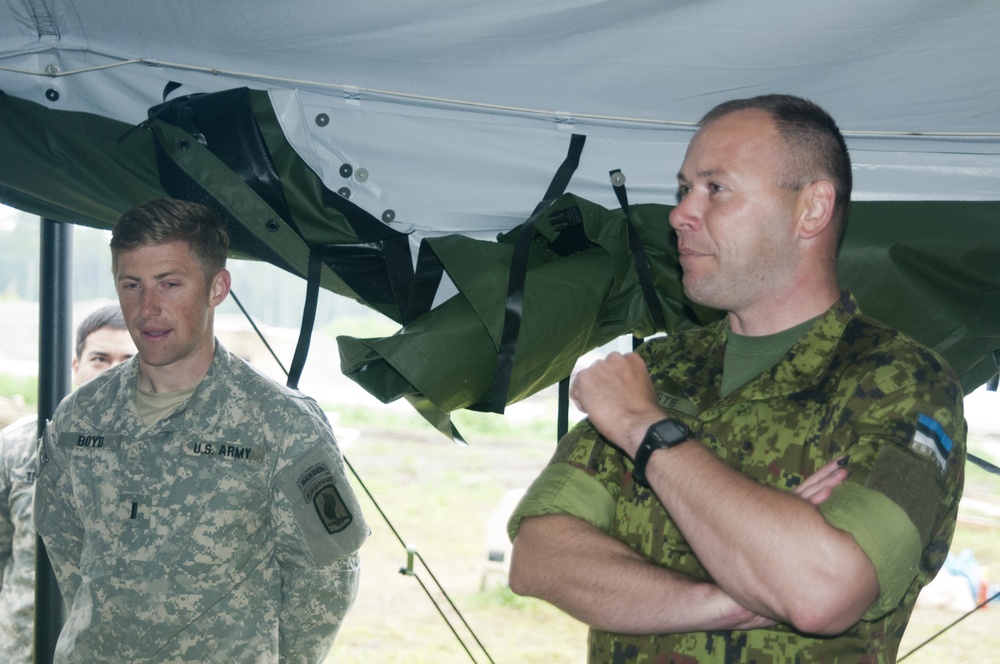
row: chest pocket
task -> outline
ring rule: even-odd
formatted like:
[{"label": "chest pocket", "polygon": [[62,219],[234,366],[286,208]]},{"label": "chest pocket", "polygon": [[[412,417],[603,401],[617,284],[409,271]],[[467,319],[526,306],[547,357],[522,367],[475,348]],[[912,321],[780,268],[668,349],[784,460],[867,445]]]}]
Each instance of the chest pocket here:
[{"label": "chest pocket", "polygon": [[[144,441],[123,440],[91,458],[109,457],[91,465],[97,470],[90,492],[96,500],[92,508],[84,507],[90,517],[87,529],[93,566],[141,566],[145,576],[183,576],[206,581],[213,576],[224,577],[233,566],[243,566],[267,535],[268,503],[261,474],[263,464],[253,457],[252,451],[232,452],[216,444],[172,438],[164,434]],[[87,565],[86,551],[82,564]]]}]

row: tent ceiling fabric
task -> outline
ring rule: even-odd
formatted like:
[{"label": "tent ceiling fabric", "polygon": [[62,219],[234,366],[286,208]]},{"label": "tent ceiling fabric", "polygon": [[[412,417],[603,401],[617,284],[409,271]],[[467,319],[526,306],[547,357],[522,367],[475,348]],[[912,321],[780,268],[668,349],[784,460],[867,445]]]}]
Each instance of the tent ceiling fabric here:
[{"label": "tent ceiling fabric", "polygon": [[[1000,169],[1000,130],[995,109],[1000,108],[1000,6],[989,0],[951,3],[923,0],[846,1],[824,5],[786,1],[700,0],[696,2],[539,2],[535,0],[330,3],[303,0],[202,3],[197,10],[152,0],[5,0],[0,12],[0,90],[54,109],[91,112],[135,125],[145,119],[147,109],[161,102],[167,81],[182,83],[173,96],[243,87],[269,90],[291,144],[335,192],[345,185],[337,169],[345,162],[368,170],[369,180],[350,183],[352,196],[374,214],[393,209],[400,224],[425,232],[494,232],[514,226],[536,202],[569,133],[584,133],[591,139],[571,189],[606,208],[615,206],[606,171],[621,167],[636,199],[646,202],[672,203],[673,178],[694,122],[715,102],[779,90],[804,95],[827,107],[848,134],[857,169],[856,200],[995,200]],[[324,128],[315,123],[322,112],[330,119]]]},{"label": "tent ceiling fabric", "polygon": [[[854,230],[843,273],[866,292],[861,305],[925,336],[965,372],[967,387],[994,374],[1000,327],[995,300],[1000,185],[1000,6],[991,0],[945,3],[934,0],[849,0],[821,5],[783,0],[705,0],[676,2],[400,1],[334,3],[299,0],[216,0],[194,8],[156,0],[0,0],[0,202],[78,223],[108,227],[124,208],[170,191],[194,191],[213,200],[237,223],[238,250],[305,276],[310,251],[327,244],[322,286],[364,301],[398,321],[406,320],[407,298],[421,246],[455,247],[454,233],[488,244],[523,223],[544,195],[575,134],[587,140],[567,191],[599,209],[619,208],[608,171],[622,170],[632,204],[671,205],[675,195],[674,176],[699,116],[722,100],[783,91],[811,98],[829,110],[844,130],[853,157],[857,217],[872,228]],[[224,134],[230,129],[254,141],[265,177],[251,182],[219,144],[244,144]],[[447,270],[431,310],[471,287],[451,280]],[[880,278],[913,301],[906,312],[881,292]],[[490,313],[483,317],[490,354],[502,322]],[[344,264],[371,278],[347,278]],[[930,327],[919,315],[936,306]],[[628,317],[646,320],[632,305]],[[533,390],[538,375],[522,379]]]}]

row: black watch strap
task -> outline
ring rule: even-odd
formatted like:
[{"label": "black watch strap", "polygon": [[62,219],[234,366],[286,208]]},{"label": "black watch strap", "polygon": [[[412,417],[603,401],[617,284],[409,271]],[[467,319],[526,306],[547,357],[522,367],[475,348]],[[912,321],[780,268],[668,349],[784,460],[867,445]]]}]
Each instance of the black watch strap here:
[{"label": "black watch strap", "polygon": [[671,418],[667,418],[650,426],[635,455],[632,476],[633,480],[640,485],[648,488],[649,484],[645,474],[646,466],[650,457],[655,450],[673,447],[682,443],[690,438],[691,434],[690,429],[681,421]]}]

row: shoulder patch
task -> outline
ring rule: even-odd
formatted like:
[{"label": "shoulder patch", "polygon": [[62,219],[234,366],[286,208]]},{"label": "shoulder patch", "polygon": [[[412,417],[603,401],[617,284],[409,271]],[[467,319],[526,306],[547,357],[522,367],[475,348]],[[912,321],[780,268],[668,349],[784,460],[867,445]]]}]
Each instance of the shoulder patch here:
[{"label": "shoulder patch", "polygon": [[954,444],[952,440],[937,421],[921,412],[918,416],[918,421],[913,440],[910,445],[915,452],[934,459],[940,470],[944,472],[950,454]]},{"label": "shoulder patch", "polygon": [[318,463],[307,469],[298,479],[297,483],[303,495],[304,500],[313,504],[320,519],[329,534],[334,534],[342,531],[350,525],[353,520],[353,516],[347,506],[336,487],[333,474],[326,463]]}]

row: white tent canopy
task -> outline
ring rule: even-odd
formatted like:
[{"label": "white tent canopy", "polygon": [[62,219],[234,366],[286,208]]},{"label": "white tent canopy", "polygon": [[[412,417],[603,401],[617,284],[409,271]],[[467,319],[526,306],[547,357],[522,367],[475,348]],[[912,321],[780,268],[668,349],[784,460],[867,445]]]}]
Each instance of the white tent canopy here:
[{"label": "white tent canopy", "polygon": [[[485,3],[457,0],[348,2],[216,0],[198,4],[137,0],[8,0],[0,4],[0,91],[55,109],[85,111],[138,125],[150,107],[162,102],[168,82],[181,84],[169,97],[245,86],[268,91],[288,140],[331,190],[350,189],[351,202],[417,236],[457,231],[489,237],[522,221],[541,196],[573,133],[588,135],[588,144],[569,189],[598,204],[616,207],[607,171],[622,168],[632,201],[672,203],[674,175],[695,122],[709,107],[727,99],[781,91],[807,96],[829,110],[847,134],[855,166],[855,200],[1000,200],[1000,4],[986,0],[950,3],[928,0],[848,0],[836,3],[724,0],[689,2],[609,2],[513,0]],[[351,177],[341,177],[341,165],[351,165]]]}]

